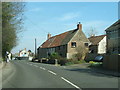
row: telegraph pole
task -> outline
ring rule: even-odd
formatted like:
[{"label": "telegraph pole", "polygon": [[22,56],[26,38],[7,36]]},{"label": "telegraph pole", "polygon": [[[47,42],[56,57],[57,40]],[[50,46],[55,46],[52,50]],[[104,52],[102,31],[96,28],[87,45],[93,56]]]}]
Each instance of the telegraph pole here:
[{"label": "telegraph pole", "polygon": [[36,57],[36,37],[35,39],[35,59]]}]

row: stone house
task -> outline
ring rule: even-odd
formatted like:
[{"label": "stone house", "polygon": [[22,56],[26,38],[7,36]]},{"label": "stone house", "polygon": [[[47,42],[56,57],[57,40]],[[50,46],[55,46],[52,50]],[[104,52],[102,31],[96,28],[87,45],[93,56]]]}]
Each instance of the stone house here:
[{"label": "stone house", "polygon": [[89,53],[96,54],[105,54],[106,52],[106,35],[101,35],[99,36],[92,36],[89,38],[88,38],[91,44],[89,46]]},{"label": "stone house", "polygon": [[88,47],[89,43],[89,41],[85,35],[82,30],[82,24],[79,23],[77,26],[77,28],[73,30],[68,31],[58,35],[51,37],[51,34],[48,34],[48,38],[37,50],[38,55],[38,59],[44,58],[48,58],[50,55],[51,54],[54,52],[57,52],[60,56],[68,59],[72,59],[74,57],[72,56],[78,53],[77,49],[78,47],[83,45],[87,47]]}]

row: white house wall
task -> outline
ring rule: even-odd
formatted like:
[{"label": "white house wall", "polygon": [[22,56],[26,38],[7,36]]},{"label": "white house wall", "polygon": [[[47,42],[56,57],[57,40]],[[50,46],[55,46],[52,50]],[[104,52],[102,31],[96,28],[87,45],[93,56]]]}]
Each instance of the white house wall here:
[{"label": "white house wall", "polygon": [[[26,50],[22,50],[20,53],[20,57],[28,57],[29,55],[29,54]],[[25,53],[26,53],[26,54],[25,55]]]},{"label": "white house wall", "polygon": [[99,42],[98,49],[98,54],[102,54],[106,53],[106,36]]}]

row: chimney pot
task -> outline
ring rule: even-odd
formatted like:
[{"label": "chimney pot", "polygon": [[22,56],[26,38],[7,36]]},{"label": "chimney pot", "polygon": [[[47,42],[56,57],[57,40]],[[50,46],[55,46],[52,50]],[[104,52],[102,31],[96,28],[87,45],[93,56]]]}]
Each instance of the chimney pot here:
[{"label": "chimney pot", "polygon": [[48,40],[51,36],[51,34],[49,32],[47,38]]}]

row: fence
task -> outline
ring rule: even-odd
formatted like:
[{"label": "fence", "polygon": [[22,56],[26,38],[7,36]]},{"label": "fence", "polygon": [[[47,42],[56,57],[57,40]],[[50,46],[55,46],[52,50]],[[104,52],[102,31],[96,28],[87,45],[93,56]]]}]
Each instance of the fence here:
[{"label": "fence", "polygon": [[116,55],[112,54],[114,55],[104,55],[103,63],[103,67],[106,69],[117,71],[118,71],[118,70],[120,67],[120,62],[119,58],[120,60],[120,55]]}]

